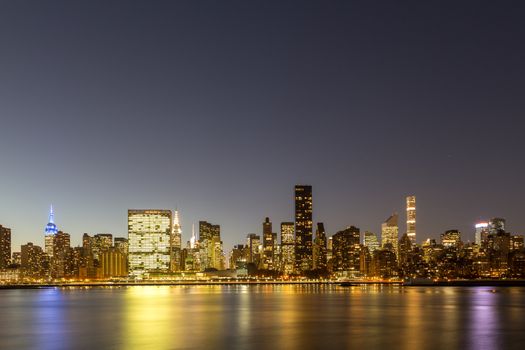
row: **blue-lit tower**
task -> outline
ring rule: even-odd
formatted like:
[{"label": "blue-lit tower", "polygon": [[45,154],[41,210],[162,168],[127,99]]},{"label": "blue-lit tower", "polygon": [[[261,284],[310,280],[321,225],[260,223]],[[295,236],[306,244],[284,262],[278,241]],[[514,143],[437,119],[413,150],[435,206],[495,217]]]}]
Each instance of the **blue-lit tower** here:
[{"label": "blue-lit tower", "polygon": [[58,231],[56,224],[54,222],[54,214],[52,205],[50,206],[49,221],[45,228],[45,253],[50,257],[54,256],[53,255],[53,248],[54,238]]}]

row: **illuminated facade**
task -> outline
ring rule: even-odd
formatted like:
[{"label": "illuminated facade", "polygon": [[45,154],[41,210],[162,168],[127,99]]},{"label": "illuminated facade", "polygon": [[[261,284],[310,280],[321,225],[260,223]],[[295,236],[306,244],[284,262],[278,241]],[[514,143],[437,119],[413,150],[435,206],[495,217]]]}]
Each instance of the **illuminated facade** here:
[{"label": "illuminated facade", "polygon": [[374,233],[367,231],[365,231],[364,236],[364,246],[367,247],[371,255],[374,251],[380,248],[380,245],[377,237]]},{"label": "illuminated facade", "polygon": [[282,222],[281,225],[281,271],[286,275],[291,275],[294,271],[294,267],[295,263],[294,258],[295,251],[294,238],[294,222]]},{"label": "illuminated facade", "polygon": [[295,268],[297,273],[301,273],[313,269],[313,256],[312,207],[312,187],[305,185],[297,185],[295,188]]},{"label": "illuminated facade", "polygon": [[199,221],[199,248],[201,269],[208,269],[213,268],[219,270],[224,269],[224,258],[220,233],[220,225],[214,225],[204,221]]},{"label": "illuminated facade", "polygon": [[272,232],[272,223],[267,216],[263,224],[263,268],[273,270],[275,267],[275,248],[276,234]]},{"label": "illuminated facade", "polygon": [[4,227],[0,225],[0,269],[6,269],[10,263],[11,259],[11,229]]},{"label": "illuminated facade", "polygon": [[414,246],[416,243],[416,196],[408,196],[406,199],[406,213],[407,219],[406,224],[407,230],[406,232],[412,243]]},{"label": "illuminated facade", "polygon": [[446,248],[455,247],[453,248],[458,248],[461,242],[461,236],[460,231],[456,230],[449,230],[442,234],[441,235],[441,244]]},{"label": "illuminated facade", "polygon": [[351,226],[333,235],[333,245],[332,249],[333,263],[333,268],[334,272],[340,273],[344,272],[347,275],[354,276],[360,274],[360,257],[361,253],[360,244],[360,229],[356,227]]},{"label": "illuminated facade", "polygon": [[313,257],[314,269],[321,269],[323,270],[327,268],[327,241],[326,232],[324,227],[324,223],[320,222],[321,223],[317,223],[316,235],[315,237],[313,251]]},{"label": "illuminated facade", "polygon": [[171,236],[171,271],[178,271],[182,270],[182,259],[181,255],[182,245],[182,232],[179,215],[177,209],[174,213],[173,226]]},{"label": "illuminated facade", "polygon": [[382,225],[382,230],[381,235],[382,233],[381,241],[383,249],[389,249],[393,251],[397,256],[398,252],[398,239],[399,241],[398,232],[398,214],[392,214]]},{"label": "illuminated facade", "polygon": [[53,257],[53,253],[54,237],[58,232],[58,228],[54,222],[54,214],[52,205],[51,204],[50,209],[49,218],[48,223],[45,228],[45,242],[44,251],[50,258]]},{"label": "illuminated facade", "polygon": [[488,234],[488,223],[486,222],[480,222],[475,225],[475,242],[477,245],[481,245],[481,241],[486,239]]},{"label": "illuminated facade", "polygon": [[129,275],[138,278],[143,278],[152,272],[168,272],[170,267],[170,244],[172,228],[172,212],[169,210],[128,210],[128,253]]}]

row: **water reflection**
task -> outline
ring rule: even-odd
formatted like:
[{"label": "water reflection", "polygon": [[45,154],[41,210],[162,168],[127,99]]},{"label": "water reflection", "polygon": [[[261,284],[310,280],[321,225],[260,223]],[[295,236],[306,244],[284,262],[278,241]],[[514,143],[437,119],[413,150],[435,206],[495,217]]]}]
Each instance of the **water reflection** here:
[{"label": "water reflection", "polygon": [[0,290],[0,349],[23,348],[62,349],[80,348],[145,349],[193,349],[224,348],[233,349],[386,348],[391,349],[466,348],[471,349],[518,348],[525,339],[525,289],[515,288],[492,289],[488,288],[454,288],[379,286],[359,286],[347,288],[336,286],[304,285],[263,285],[259,286],[233,286],[149,287],[29,290]]}]

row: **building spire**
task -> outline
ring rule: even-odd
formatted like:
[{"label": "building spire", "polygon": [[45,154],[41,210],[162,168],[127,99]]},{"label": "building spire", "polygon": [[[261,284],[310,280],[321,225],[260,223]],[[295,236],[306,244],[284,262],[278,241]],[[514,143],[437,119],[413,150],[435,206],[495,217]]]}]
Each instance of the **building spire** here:
[{"label": "building spire", "polygon": [[54,216],[53,207],[51,203],[50,207],[49,218],[49,223],[54,223]]}]

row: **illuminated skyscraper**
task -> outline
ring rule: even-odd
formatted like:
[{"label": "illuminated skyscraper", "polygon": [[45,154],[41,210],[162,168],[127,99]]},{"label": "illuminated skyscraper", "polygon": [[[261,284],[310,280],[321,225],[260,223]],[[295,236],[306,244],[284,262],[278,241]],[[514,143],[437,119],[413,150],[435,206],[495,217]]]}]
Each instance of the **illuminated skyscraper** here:
[{"label": "illuminated skyscraper", "polygon": [[45,228],[45,242],[44,251],[50,258],[53,257],[53,246],[54,236],[58,233],[58,229],[54,222],[54,214],[52,205],[51,204],[50,209],[49,218],[48,223]]},{"label": "illuminated skyscraper", "polygon": [[180,223],[179,214],[177,210],[175,210],[174,215],[172,232],[171,237],[171,271],[180,271],[182,268],[181,252],[182,246],[182,231]]},{"label": "illuminated skyscraper", "polygon": [[301,273],[312,269],[313,265],[313,248],[312,215],[312,187],[305,185],[297,185],[295,188],[295,268],[297,273]]},{"label": "illuminated skyscraper", "polygon": [[170,267],[170,244],[172,228],[172,212],[169,210],[128,210],[128,250],[129,272],[130,276],[141,278],[145,277],[152,272],[168,272]]},{"label": "illuminated skyscraper", "polygon": [[494,218],[489,221],[488,227],[489,233],[494,235],[503,232],[505,232],[505,226],[506,220],[503,218]]},{"label": "illuminated skyscraper", "polygon": [[360,229],[356,227],[351,226],[333,235],[333,270],[338,273],[345,273],[354,276],[360,273]]},{"label": "illuminated skyscraper", "polygon": [[294,222],[282,222],[281,225],[281,270],[285,275],[289,275],[293,273],[294,269],[294,256],[295,252],[294,237]]},{"label": "illuminated skyscraper", "polygon": [[10,263],[11,259],[11,229],[4,227],[0,225],[0,269],[7,268]]},{"label": "illuminated skyscraper", "polygon": [[380,245],[377,237],[374,233],[367,231],[365,231],[364,236],[364,246],[368,248],[368,249],[371,255],[374,251],[380,248]]},{"label": "illuminated skyscraper", "polygon": [[480,222],[475,225],[475,242],[477,245],[481,245],[482,240],[486,239],[486,235],[488,234],[488,223],[486,222]]},{"label": "illuminated skyscraper", "polygon": [[382,224],[382,234],[381,241],[383,249],[388,249],[393,251],[397,256],[398,252],[398,215],[394,213]]},{"label": "illuminated skyscraper", "polygon": [[275,248],[276,234],[272,232],[272,223],[267,216],[263,224],[263,268],[271,270],[275,268]]},{"label": "illuminated skyscraper", "polygon": [[416,244],[416,197],[414,196],[408,196],[406,199],[406,206],[407,222],[406,220],[407,226],[407,230],[406,232],[411,241],[413,245]]},{"label": "illuminated skyscraper", "polygon": [[206,269],[213,268],[220,270],[224,268],[224,259],[222,247],[222,243],[220,233],[220,225],[214,225],[204,221],[199,221],[199,242],[200,258],[201,268]]},{"label": "illuminated skyscraper", "polygon": [[313,255],[314,269],[319,269],[323,270],[327,268],[327,239],[325,230],[323,222],[317,223],[316,235],[314,240]]}]

